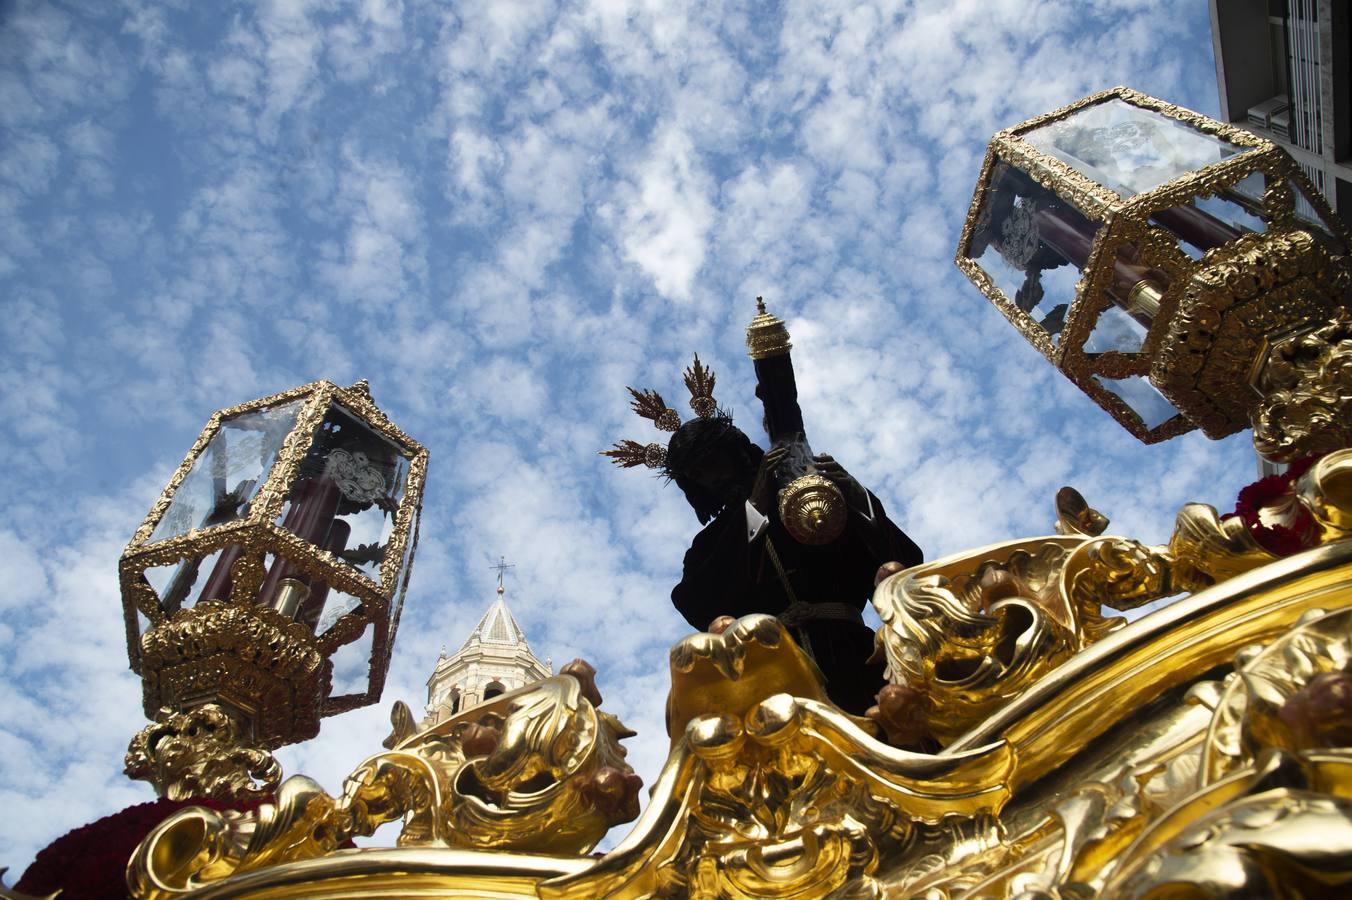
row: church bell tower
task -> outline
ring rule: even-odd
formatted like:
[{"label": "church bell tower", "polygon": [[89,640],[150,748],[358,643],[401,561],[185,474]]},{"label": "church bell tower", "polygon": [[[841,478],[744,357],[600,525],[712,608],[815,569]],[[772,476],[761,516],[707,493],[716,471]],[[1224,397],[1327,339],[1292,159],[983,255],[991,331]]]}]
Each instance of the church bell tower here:
[{"label": "church bell tower", "polygon": [[506,604],[503,574],[510,566],[501,561],[496,567],[499,573],[495,599],[458,651],[448,656],[444,649],[428,682],[428,700],[423,727],[428,727],[496,696],[553,675],[551,661],[540,661],[532,651],[522,630]]}]

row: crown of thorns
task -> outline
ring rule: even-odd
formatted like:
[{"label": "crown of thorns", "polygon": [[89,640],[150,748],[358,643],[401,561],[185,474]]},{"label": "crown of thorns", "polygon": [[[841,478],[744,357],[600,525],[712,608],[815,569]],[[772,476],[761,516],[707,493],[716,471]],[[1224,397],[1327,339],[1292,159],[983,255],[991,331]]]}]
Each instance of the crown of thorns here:
[{"label": "crown of thorns", "polygon": [[[697,417],[705,419],[714,418],[719,411],[713,396],[716,375],[702,364],[696,353],[692,365],[684,371],[684,382],[691,396],[689,404]],[[621,440],[610,449],[600,451],[600,455],[609,457],[614,464],[623,468],[642,466],[655,469],[665,469],[667,448],[656,442],[645,444],[632,440]],[[626,387],[632,398],[631,407],[639,416],[651,420],[660,431],[675,433],[683,423],[677,411],[668,407],[659,393],[650,389],[642,390]]]}]

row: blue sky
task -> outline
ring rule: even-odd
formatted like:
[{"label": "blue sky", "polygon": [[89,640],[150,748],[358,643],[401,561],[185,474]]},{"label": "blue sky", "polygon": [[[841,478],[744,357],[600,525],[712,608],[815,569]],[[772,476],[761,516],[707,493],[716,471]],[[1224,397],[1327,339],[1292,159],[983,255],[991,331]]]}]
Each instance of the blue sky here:
[{"label": "blue sky", "polygon": [[66,830],[151,795],[120,775],[125,743],[142,724],[139,681],[127,670],[115,561],[211,411],[321,377],[345,384],[364,378],[393,419],[432,450],[422,543],[388,686],[381,705],[327,721],[319,738],[279,754],[288,773],[306,772],[337,792],[344,774],[379,747],[394,699],[419,707],[441,644],[457,647],[492,599],[498,555],[509,559],[508,600],[540,656],[593,660],[607,705],[639,732],[629,758],[650,784],[665,754],[666,649],[687,630],[667,600],[697,521],[678,492],[637,471],[614,472],[595,452],[620,437],[655,438],[626,408],[626,383],[681,397],[680,371],[695,350],[718,374],[718,398],[749,426],[759,420],[742,335],[759,293],[790,323],[809,436],[875,491],[930,558],[1049,529],[1055,488],[1073,483],[1125,534],[1161,543],[1180,504],[1195,499],[1227,510],[1255,467],[1245,434],[1215,444],[1197,435],[1143,447],[1045,363],[951,265],[984,147],[992,132],[1119,82],[1213,115],[1218,107],[1205,3],[988,0],[899,3],[436,2],[384,0],[234,4],[105,0],[77,3],[0,2],[0,452],[5,460],[0,528],[0,710],[0,863],[21,870],[39,847]]}]

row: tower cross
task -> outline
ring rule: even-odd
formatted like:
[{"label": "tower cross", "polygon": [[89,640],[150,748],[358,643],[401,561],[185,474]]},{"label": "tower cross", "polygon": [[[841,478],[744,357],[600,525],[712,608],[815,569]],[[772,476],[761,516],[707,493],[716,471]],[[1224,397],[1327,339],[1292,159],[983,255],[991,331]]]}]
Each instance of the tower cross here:
[{"label": "tower cross", "polygon": [[500,556],[500,560],[498,564],[490,566],[490,569],[494,569],[498,571],[498,586],[500,592],[504,587],[504,576],[507,569],[514,567],[514,564],[505,564],[505,557]]}]

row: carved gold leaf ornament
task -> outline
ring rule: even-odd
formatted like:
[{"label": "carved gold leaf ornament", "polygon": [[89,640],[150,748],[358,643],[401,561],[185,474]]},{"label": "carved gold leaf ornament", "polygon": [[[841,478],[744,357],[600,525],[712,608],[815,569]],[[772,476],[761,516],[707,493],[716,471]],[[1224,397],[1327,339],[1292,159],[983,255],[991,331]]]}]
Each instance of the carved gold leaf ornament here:
[{"label": "carved gold leaf ornament", "polygon": [[281,778],[281,766],[265,748],[250,744],[239,720],[216,704],[205,704],[183,714],[162,710],[157,722],[146,727],[133,738],[125,758],[125,772],[130,778],[150,781],[160,796],[173,800],[184,800],[202,797],[228,802],[245,802],[272,796]]},{"label": "carved gold leaf ornament", "polygon": [[[1011,897],[1274,896],[1273,872],[1286,872],[1285,853],[1296,855],[1292,896],[1333,896],[1352,870],[1352,857],[1338,835],[1352,783],[1348,741],[1352,734],[1352,678],[1346,674],[1346,652],[1331,645],[1348,641],[1348,610],[1338,622],[1324,620],[1319,605],[1352,603],[1352,549],[1343,542],[1305,554],[1303,564],[1272,564],[1227,581],[1132,624],[1089,647],[988,721],[942,751],[961,750],[1004,735],[1019,760],[1011,779],[1013,795],[1001,815],[1002,837],[983,844],[940,843],[937,862],[906,853],[882,881],[889,897]],[[1276,644],[1241,651],[1234,665],[1241,671],[1224,686],[1205,680],[1230,651],[1276,637]],[[1217,777],[1208,777],[1203,758],[1221,724],[1230,761]],[[1257,702],[1268,710],[1257,720],[1242,712]],[[1320,828],[1332,829],[1327,847],[1317,837]],[[1236,691],[1251,705],[1235,709]],[[1300,742],[1300,726],[1315,738]]]},{"label": "carved gold leaf ornament", "polygon": [[1320,528],[1322,542],[1345,539],[1352,536],[1352,449],[1343,449],[1325,455],[1310,466],[1297,482],[1296,491],[1298,497]]},{"label": "carved gold leaf ornament", "polygon": [[[1263,457],[1286,462],[1309,454],[1323,454],[1352,445],[1352,315],[1345,307],[1336,311],[1327,324],[1276,343],[1269,354],[1261,377],[1270,391],[1253,413],[1254,447]],[[1344,285],[1342,293],[1345,299],[1352,291],[1352,286]]]},{"label": "carved gold leaf ornament", "polygon": [[1209,895],[1331,896],[1352,883],[1352,691],[1347,686],[1352,655],[1352,608],[1329,613],[1311,609],[1293,628],[1270,645],[1243,649],[1236,658],[1236,671],[1228,677],[1204,740],[1194,792],[1156,821],[1122,854],[1110,876],[1099,880],[1107,892],[1129,897],[1204,890]]},{"label": "carved gold leaf ornament", "polygon": [[[1221,517],[1210,505],[1188,503],[1179,511],[1169,545],[1154,548],[1126,538],[1076,533],[997,545],[914,567],[882,580],[872,600],[883,625],[876,637],[887,658],[889,682],[917,696],[909,715],[922,717],[939,745],[946,744],[1056,670],[1066,661],[1126,625],[1125,618],[1103,615],[1103,608],[1126,611],[1172,596],[1199,591],[1275,561],[1278,557],[1258,544],[1240,517]],[[1319,460],[1297,481],[1293,496],[1320,524],[1327,539],[1339,539],[1349,534],[1336,524],[1352,522],[1352,453],[1349,449]],[[1059,526],[1072,533],[1089,508],[1077,491],[1072,499],[1063,489],[1057,500]]]},{"label": "carved gold leaf ornament", "polygon": [[1055,498],[1056,518],[1055,529],[1058,534],[1067,535],[1080,535],[1095,537],[1103,533],[1109,523],[1109,519],[1099,511],[1091,507],[1080,492],[1071,486],[1064,486],[1058,490]]},{"label": "carved gold leaf ornament", "polygon": [[334,854],[351,837],[370,835],[383,823],[404,820],[399,847],[496,849],[532,853],[582,854],[591,849],[611,825],[637,814],[635,795],[641,783],[627,764],[618,740],[632,734],[614,717],[597,710],[587,698],[578,676],[561,674],[502,695],[421,732],[409,733],[404,717],[395,712],[397,738],[390,749],[366,759],[347,779],[341,796],[334,798],[305,776],[294,776],[281,783],[274,800],[245,815],[192,807],[170,817],[145,839],[129,866],[129,883],[135,896],[160,898],[185,895],[224,879]]},{"label": "carved gold leaf ornament", "polygon": [[915,567],[883,580],[872,599],[884,626],[877,635],[888,660],[890,681],[920,685],[928,698],[928,730],[943,744],[1064,661],[1077,647],[1075,613],[1059,590],[1060,572],[1071,550],[1085,541],[1078,535],[996,545],[972,555],[953,557]]},{"label": "carved gold leaf ornament", "polygon": [[646,809],[630,836],[588,870],[541,883],[541,896],[577,898],[602,896],[817,897],[844,888],[871,897],[879,864],[908,843],[918,825],[935,826],[951,817],[976,817],[997,811],[1007,797],[1004,782],[1013,759],[1001,743],[945,758],[893,749],[870,735],[868,724],[826,703],[818,672],[775,618],[759,615],[740,618],[720,634],[694,634],[673,647],[669,724],[674,746]]},{"label": "carved gold leaf ornament", "polygon": [[[1329,614],[1316,610],[1306,614],[1292,631],[1266,647],[1248,647],[1238,655],[1235,673],[1228,678],[1208,731],[1199,774],[1199,788],[1217,782],[1253,761],[1257,748],[1275,748],[1286,751],[1321,750],[1334,746],[1352,746],[1352,735],[1340,730],[1352,726],[1352,711],[1345,702],[1325,693],[1310,703],[1310,687],[1318,688],[1332,676],[1345,676],[1352,665],[1352,609]],[[1330,742],[1319,737],[1326,730],[1338,739]]]}]

